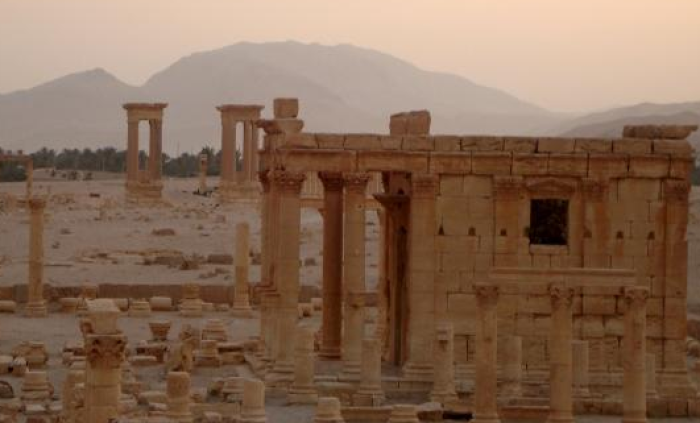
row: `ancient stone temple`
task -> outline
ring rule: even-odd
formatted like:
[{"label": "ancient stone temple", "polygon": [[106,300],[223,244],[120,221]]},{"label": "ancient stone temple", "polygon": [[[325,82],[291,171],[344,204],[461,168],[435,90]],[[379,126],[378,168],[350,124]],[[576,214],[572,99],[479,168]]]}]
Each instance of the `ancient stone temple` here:
[{"label": "ancient stone temple", "polygon": [[[168,105],[164,103],[129,103],[122,105],[127,113],[128,130],[127,143],[127,179],[126,183],[127,195],[128,199],[160,199],[162,192],[162,139],[163,111]],[[141,121],[148,121],[150,130],[148,156],[144,163],[141,163],[139,137],[139,125]]]},{"label": "ancient stone temple", "polygon": [[[476,374],[476,421],[495,421],[497,352],[501,338],[518,337],[522,368],[509,370],[511,379],[540,380],[549,378],[552,385],[550,417],[558,422],[570,419],[573,377],[572,340],[586,341],[589,363],[587,386],[590,391],[624,389],[627,416],[641,416],[639,401],[645,392],[631,372],[644,373],[647,351],[656,357],[656,390],[662,398],[695,398],[696,392],[689,380],[685,364],[688,200],[693,156],[687,138],[694,128],[671,126],[628,126],[621,138],[603,139],[430,135],[430,116],[426,111],[392,115],[389,134],[324,134],[303,132],[295,102],[280,100],[273,119],[259,122],[265,133],[259,177],[262,184],[262,302],[262,335],[275,369],[283,372],[293,353],[294,322],[285,313],[296,304],[299,291],[300,195],[308,173],[316,171],[324,186],[323,294],[324,307],[320,356],[341,359],[344,381],[359,375],[367,288],[365,280],[365,197],[369,181],[379,174],[384,187],[373,195],[382,206],[379,284],[376,293],[380,319],[377,324],[384,361],[402,367],[404,378],[416,381],[433,381],[436,335],[449,322],[452,333],[457,374]],[[631,353],[629,342],[647,346]],[[450,387],[441,368],[440,384]]]},{"label": "ancient stone temple", "polygon": [[[258,197],[260,188],[257,179],[259,138],[256,123],[260,116],[263,106],[253,105],[241,105],[227,104],[217,107],[221,115],[222,133],[219,194],[223,200],[249,199]],[[237,136],[237,130],[242,127],[242,139],[238,149]]]}]

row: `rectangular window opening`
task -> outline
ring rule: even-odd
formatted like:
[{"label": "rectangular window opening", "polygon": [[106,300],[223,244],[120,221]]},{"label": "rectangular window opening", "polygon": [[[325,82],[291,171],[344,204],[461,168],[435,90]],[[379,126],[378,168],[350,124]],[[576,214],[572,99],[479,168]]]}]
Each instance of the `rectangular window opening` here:
[{"label": "rectangular window opening", "polygon": [[569,201],[561,199],[536,199],[531,201],[529,239],[531,244],[544,245],[567,245],[568,239],[568,209]]}]

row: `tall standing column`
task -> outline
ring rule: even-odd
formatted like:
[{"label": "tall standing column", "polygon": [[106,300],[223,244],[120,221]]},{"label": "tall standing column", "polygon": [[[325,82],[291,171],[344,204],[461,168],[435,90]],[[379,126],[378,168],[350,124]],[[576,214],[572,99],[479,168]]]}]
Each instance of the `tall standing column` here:
[{"label": "tall standing column", "polygon": [[275,360],[272,378],[285,382],[291,382],[294,369],[294,341],[296,325],[298,314],[298,302],[300,287],[299,275],[300,245],[300,212],[301,208],[300,195],[303,182],[305,178],[305,174],[282,171],[273,171],[272,182],[278,192],[279,202],[276,216],[279,222],[278,230],[275,247],[276,252],[272,262],[274,267],[273,282],[279,293],[277,313],[277,339],[279,348]]},{"label": "tall standing column", "polygon": [[623,355],[623,423],[646,423],[646,383],[645,379],[646,373],[646,303],[649,293],[648,288],[635,287],[625,289],[625,300],[627,307],[624,320]]},{"label": "tall standing column", "polygon": [[207,182],[208,160],[208,156],[205,152],[199,155],[199,183],[198,190],[201,195],[207,192]]},{"label": "tall standing column", "polygon": [[259,177],[263,190],[261,202],[261,274],[260,283],[258,287],[260,291],[260,337],[264,344],[265,348],[265,357],[271,360],[274,356],[272,353],[272,344],[273,340],[272,335],[274,331],[274,323],[273,314],[275,311],[272,307],[273,302],[271,297],[269,296],[273,291],[271,271],[271,263],[274,251],[274,242],[272,237],[273,227],[276,221],[273,217],[274,215],[272,206],[273,202],[271,176],[269,171],[260,171]]},{"label": "tall standing column", "polygon": [[549,289],[552,309],[549,345],[550,351],[550,413],[547,421],[551,423],[568,422],[573,423],[573,403],[572,398],[573,394],[572,343],[572,307],[574,290],[564,284],[553,284]]},{"label": "tall standing column", "polygon": [[130,183],[136,183],[138,179],[139,165],[139,120],[135,119],[129,119],[128,122],[127,156],[127,185]]},{"label": "tall standing column", "polygon": [[36,198],[29,199],[30,219],[30,242],[28,267],[28,299],[26,309],[26,315],[29,317],[44,317],[47,313],[46,303],[43,296],[44,248],[43,231],[44,233],[44,217],[46,202],[44,199]]},{"label": "tall standing column", "polygon": [[414,174],[411,178],[410,212],[408,248],[408,308],[409,312],[407,337],[408,351],[407,361],[403,369],[405,375],[415,379],[430,381],[432,377],[433,361],[432,357],[435,322],[435,281],[436,265],[435,261],[436,213],[436,201],[438,182],[436,175],[422,175]]},{"label": "tall standing column", "polygon": [[161,180],[162,168],[162,121],[158,119],[153,119],[149,121],[150,129],[149,156],[149,164],[148,169],[151,183],[159,184]]},{"label": "tall standing column", "polygon": [[499,291],[497,286],[485,284],[476,284],[474,288],[477,301],[477,319],[475,365],[474,419],[474,423],[500,423],[497,410],[497,306]]},{"label": "tall standing column", "polygon": [[223,187],[230,184],[234,181],[235,161],[236,139],[235,122],[222,112],[221,117],[222,129],[221,152],[220,175],[220,185]]},{"label": "tall standing column", "polygon": [[253,123],[250,121],[243,121],[243,133],[244,137],[243,144],[243,153],[242,157],[243,161],[242,172],[243,172],[242,181],[245,184],[250,184],[253,180],[253,144],[252,139],[253,133],[252,129]]},{"label": "tall standing column", "polygon": [[319,175],[324,187],[323,238],[323,271],[322,294],[323,298],[322,321],[322,335],[320,355],[326,358],[336,359],[340,357],[342,326],[342,285],[343,269],[342,265],[343,243],[343,183],[342,174],[338,172],[321,172]]},{"label": "tall standing column", "polygon": [[234,263],[235,267],[235,284],[234,288],[235,296],[232,311],[233,315],[241,317],[249,317],[252,311],[250,306],[249,295],[249,227],[248,223],[243,222],[236,225],[236,244],[235,259]]},{"label": "tall standing column", "polygon": [[121,365],[125,356],[126,339],[117,326],[117,320],[120,312],[112,300],[108,299],[89,300],[87,305],[90,324],[89,331],[85,336],[85,346],[86,356],[84,421],[92,423],[106,423],[119,416],[119,403],[121,395]]},{"label": "tall standing column", "polygon": [[356,381],[359,377],[362,349],[362,340],[364,336],[364,304],[365,282],[365,211],[366,191],[369,175],[365,173],[349,173],[343,175],[345,190],[344,210],[345,217],[343,235],[344,244],[343,251],[343,280],[344,302],[343,325],[342,354],[343,363],[342,378]]}]

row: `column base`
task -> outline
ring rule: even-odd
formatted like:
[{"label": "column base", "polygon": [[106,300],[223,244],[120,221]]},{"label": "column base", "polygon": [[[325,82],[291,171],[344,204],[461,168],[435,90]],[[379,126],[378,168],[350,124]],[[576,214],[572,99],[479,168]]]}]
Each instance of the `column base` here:
[{"label": "column base", "polygon": [[338,376],[338,380],[345,382],[358,383],[360,380],[360,362],[352,361],[345,361],[341,372]]},{"label": "column base", "polygon": [[291,387],[288,392],[287,397],[287,404],[316,404],[318,401],[318,394],[313,387],[299,388]]},{"label": "column base", "polygon": [[25,310],[25,317],[46,317],[48,313],[46,304],[45,300],[40,302],[27,303]]},{"label": "column base", "polygon": [[439,391],[434,391],[430,393],[430,400],[433,402],[437,402],[443,405],[452,404],[458,401],[458,394],[454,391],[445,391],[437,392]]},{"label": "column base", "polygon": [[162,198],[162,194],[163,186],[162,182],[126,182],[126,193],[127,201],[134,203],[160,201]]},{"label": "column base", "polygon": [[266,385],[275,387],[280,386],[286,387],[292,385],[294,378],[294,362],[288,362],[276,361],[271,369],[265,374],[265,383]]},{"label": "column base", "polygon": [[475,415],[473,419],[470,421],[473,423],[500,423],[500,418],[499,418],[497,413],[492,413],[494,414],[480,415]]},{"label": "column base", "polygon": [[320,350],[318,354],[320,358],[331,360],[339,360],[341,357],[341,350],[339,346],[324,346],[322,345]]},{"label": "column base", "polygon": [[409,361],[404,365],[403,370],[403,374],[405,378],[421,381],[431,382],[433,378],[433,368],[432,364],[423,362]]},{"label": "column base", "polygon": [[386,399],[384,393],[380,390],[371,390],[365,391],[359,390],[358,392],[352,395],[352,405],[358,407],[377,407],[383,405]]},{"label": "column base", "polygon": [[233,317],[244,318],[252,318],[253,316],[253,311],[251,307],[249,306],[240,306],[234,305],[230,313]]}]

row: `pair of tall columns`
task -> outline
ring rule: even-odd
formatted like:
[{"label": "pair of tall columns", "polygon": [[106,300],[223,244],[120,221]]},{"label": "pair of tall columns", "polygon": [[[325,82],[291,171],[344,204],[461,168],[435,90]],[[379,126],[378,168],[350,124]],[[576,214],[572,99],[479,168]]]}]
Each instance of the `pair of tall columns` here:
[{"label": "pair of tall columns", "polygon": [[[162,166],[162,129],[163,111],[168,105],[164,103],[128,103],[123,106],[127,113],[128,132],[127,137],[127,180],[126,184],[128,193],[159,197],[161,192]],[[139,158],[139,125],[141,121],[148,121],[150,129],[149,136],[149,153],[147,166],[144,172],[140,171]],[[146,188],[140,191],[139,188]]]},{"label": "pair of tall columns", "polygon": [[[255,177],[257,170],[258,150],[257,141],[257,128],[254,121],[248,120],[237,120],[230,118],[222,117],[221,177],[222,183],[235,184],[240,184],[251,183],[255,181]],[[241,157],[242,161],[242,168],[239,172],[236,167],[236,128],[238,124],[243,124],[243,145]]]}]

